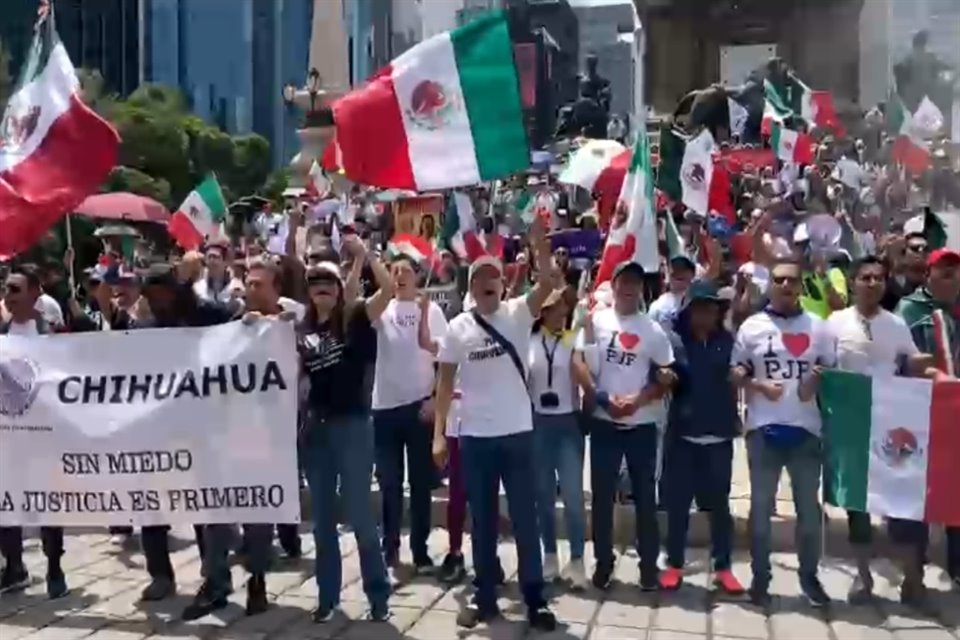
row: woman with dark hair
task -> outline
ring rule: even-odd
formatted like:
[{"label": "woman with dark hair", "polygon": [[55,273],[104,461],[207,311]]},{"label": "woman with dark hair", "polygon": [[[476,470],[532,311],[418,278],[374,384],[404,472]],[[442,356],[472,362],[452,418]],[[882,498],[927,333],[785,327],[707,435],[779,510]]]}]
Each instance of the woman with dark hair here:
[{"label": "woman with dark hair", "polygon": [[[375,259],[368,262],[380,289],[368,299],[356,299],[347,295],[339,266],[331,262],[321,262],[307,268],[306,279],[309,303],[305,319],[298,333],[298,347],[303,374],[309,384],[306,403],[306,429],[302,436],[302,459],[309,487],[316,549],[316,578],[320,600],[313,616],[315,622],[329,622],[339,604],[342,579],[342,569],[337,527],[337,501],[338,485],[346,518],[354,532],[359,552],[363,587],[371,607],[369,614],[370,620],[383,621],[389,617],[388,600],[389,588],[377,524],[370,507],[370,483],[374,457],[374,444],[370,413],[370,399],[364,377],[375,358],[377,337],[371,325],[380,317],[393,295],[393,283],[385,268]],[[366,250],[359,238],[351,236],[343,240],[354,260],[367,261]]]}]

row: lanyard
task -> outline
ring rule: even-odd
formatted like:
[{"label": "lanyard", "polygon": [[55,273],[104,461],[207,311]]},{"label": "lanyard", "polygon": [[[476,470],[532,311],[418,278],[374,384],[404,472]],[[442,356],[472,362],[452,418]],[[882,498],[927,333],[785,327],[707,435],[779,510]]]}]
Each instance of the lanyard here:
[{"label": "lanyard", "polygon": [[555,354],[561,340],[561,337],[556,337],[553,346],[552,350],[548,350],[546,340],[546,336],[542,335],[541,338],[542,344],[548,367],[547,385],[548,389],[552,389],[553,377],[553,366]]}]

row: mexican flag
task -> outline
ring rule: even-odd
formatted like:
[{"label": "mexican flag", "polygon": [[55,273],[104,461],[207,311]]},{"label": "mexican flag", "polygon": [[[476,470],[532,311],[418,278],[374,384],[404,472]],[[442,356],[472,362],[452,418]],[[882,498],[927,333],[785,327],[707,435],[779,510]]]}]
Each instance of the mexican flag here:
[{"label": "mexican flag", "polygon": [[397,234],[388,243],[387,251],[389,256],[393,258],[403,255],[411,258],[420,264],[432,262],[434,255],[433,247],[428,240],[412,234]]},{"label": "mexican flag", "polygon": [[960,413],[960,382],[943,382],[897,377],[875,378],[847,372],[829,371],[822,374],[820,399],[827,455],[826,471],[832,504],[852,510],[911,520],[960,525],[960,501],[956,497],[960,484],[960,431],[957,427],[957,417]]},{"label": "mexican flag", "polygon": [[713,137],[707,128],[694,138],[688,138],[676,130],[669,127],[663,127],[660,136],[660,160],[656,186],[674,202],[680,202],[703,216],[713,212],[719,213],[732,223],[736,218],[731,196],[729,173],[722,163],[714,162],[714,155],[717,150]]},{"label": "mexican flag", "polygon": [[657,223],[654,209],[653,180],[651,169],[649,143],[645,129],[640,128],[634,148],[630,166],[622,187],[617,207],[603,251],[595,282],[597,286],[609,281],[616,266],[622,262],[630,261],[640,264],[647,273],[656,273],[660,266]]},{"label": "mexican flag", "polygon": [[218,231],[227,211],[227,206],[215,176],[210,176],[192,191],[172,217],[168,225],[168,231],[180,246],[188,250],[198,249],[208,238],[218,236]]},{"label": "mexican flag", "polygon": [[770,146],[781,160],[798,164],[810,164],[814,161],[813,144],[809,135],[789,129],[780,123],[774,123],[771,128],[770,139]]},{"label": "mexican flag", "polygon": [[487,254],[502,257],[503,247],[502,239],[495,231],[489,239],[478,227],[472,203],[468,194],[461,191],[454,191],[452,195],[448,200],[441,232],[442,244],[455,253],[460,259],[472,262],[479,257]]},{"label": "mexican flag", "polygon": [[897,95],[892,94],[887,102],[886,117],[888,130],[896,136],[892,152],[893,159],[904,166],[913,174],[917,175],[923,173],[930,165],[931,157],[928,145],[915,129],[912,115]]},{"label": "mexican flag", "polygon": [[812,127],[830,129],[841,136],[845,136],[846,132],[836,110],[832,95],[829,91],[813,90],[793,74],[788,74],[784,82],[780,84],[775,84],[766,79],[765,84],[765,97],[774,104],[775,110],[782,114],[787,113],[801,117]]},{"label": "mexican flag", "polygon": [[67,52],[56,33],[52,9],[43,2],[34,37],[18,82],[6,106],[0,126],[0,260],[12,257],[28,249],[42,238],[47,230],[99,188],[115,165],[119,142],[118,132],[82,102],[79,82]]},{"label": "mexican flag", "polygon": [[347,177],[356,182],[379,187],[425,191],[473,185],[526,169],[530,162],[517,74],[505,13],[497,10],[452,31],[439,34],[411,48],[377,73],[367,84],[341,98],[333,106],[341,165]]}]

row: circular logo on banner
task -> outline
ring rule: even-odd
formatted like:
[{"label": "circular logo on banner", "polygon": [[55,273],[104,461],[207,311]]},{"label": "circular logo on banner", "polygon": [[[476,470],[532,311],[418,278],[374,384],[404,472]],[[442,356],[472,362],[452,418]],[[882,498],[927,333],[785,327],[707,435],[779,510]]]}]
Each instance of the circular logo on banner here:
[{"label": "circular logo on banner", "polygon": [[34,362],[25,358],[0,359],[0,415],[15,417],[23,415],[31,406],[35,400],[38,392],[39,366]]},{"label": "circular logo on banner", "polygon": [[916,454],[920,452],[920,448],[915,434],[907,428],[899,427],[889,430],[880,444],[880,452],[890,465],[894,467],[898,467],[902,466]]}]

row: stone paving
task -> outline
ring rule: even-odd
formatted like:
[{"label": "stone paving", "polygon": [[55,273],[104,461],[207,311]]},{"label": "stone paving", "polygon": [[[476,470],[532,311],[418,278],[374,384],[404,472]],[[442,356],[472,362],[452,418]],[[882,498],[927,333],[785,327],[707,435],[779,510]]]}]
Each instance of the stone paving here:
[{"label": "stone paving", "polygon": [[[64,565],[72,591],[64,600],[47,601],[42,580],[45,561],[34,538],[28,545],[27,560],[35,580],[24,593],[0,596],[0,640],[72,640],[82,638],[102,640],[166,640],[194,638],[233,640],[288,640],[318,638],[387,640],[402,639],[442,640],[535,638],[609,640],[801,639],[806,640],[960,640],[960,594],[951,593],[940,568],[928,569],[927,584],[933,588],[931,610],[921,615],[896,603],[896,572],[888,561],[876,561],[878,600],[871,606],[853,608],[840,601],[852,581],[853,569],[848,561],[829,557],[823,563],[821,577],[829,594],[838,600],[828,612],[811,609],[799,596],[795,574],[796,560],[791,554],[774,554],[773,607],[764,613],[745,601],[716,596],[708,586],[706,551],[690,550],[688,578],[679,593],[643,594],[636,587],[639,576],[635,557],[629,551],[619,558],[614,586],[607,592],[569,593],[558,587],[551,592],[553,607],[563,626],[550,635],[527,631],[515,579],[516,553],[510,541],[501,543],[500,554],[509,579],[500,602],[505,618],[470,631],[455,627],[456,611],[469,597],[469,586],[443,587],[430,578],[402,579],[390,601],[394,617],[386,624],[363,622],[366,604],[359,580],[359,567],[352,534],[340,536],[345,559],[342,614],[329,623],[315,626],[309,617],[316,595],[312,574],[312,537],[303,534],[305,557],[302,561],[278,560],[267,581],[273,606],[266,614],[248,618],[243,614],[245,574],[240,566],[234,566],[235,593],[228,608],[196,622],[182,623],[177,617],[200,582],[200,564],[187,529],[177,530],[178,541],[173,557],[181,596],[160,603],[140,604],[138,594],[147,581],[141,553],[116,546],[104,532],[68,536]],[[437,528],[432,535],[430,553],[438,563],[446,551],[446,532]],[[749,576],[747,557],[739,556],[733,568],[745,582]],[[588,547],[588,566],[593,565]]]}]

